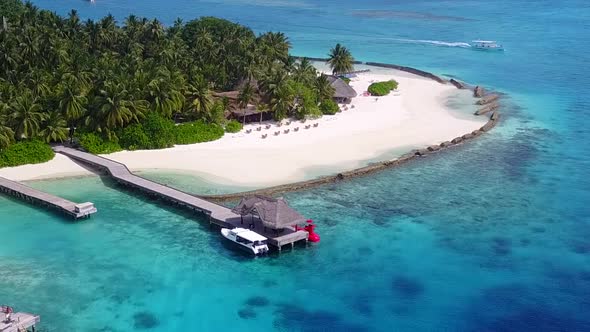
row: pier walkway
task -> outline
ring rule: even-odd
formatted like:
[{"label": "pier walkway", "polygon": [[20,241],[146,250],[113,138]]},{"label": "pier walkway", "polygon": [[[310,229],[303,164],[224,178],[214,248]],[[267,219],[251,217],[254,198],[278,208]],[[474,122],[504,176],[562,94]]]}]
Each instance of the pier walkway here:
[{"label": "pier walkway", "polygon": [[77,219],[88,217],[92,214],[97,212],[97,210],[92,203],[86,203],[78,204],[62,198],[40,191],[20,183],[1,177],[0,178],[0,191],[17,198],[41,205],[47,206],[74,218]]},{"label": "pier walkway", "polygon": [[[150,195],[158,197],[175,204],[191,210],[200,212],[208,216],[211,223],[224,227],[243,227],[242,222],[242,216],[233,212],[232,210],[224,206],[213,203],[193,195],[147,179],[133,174],[124,164],[99,156],[63,146],[53,146],[55,152],[63,154],[74,160],[78,161],[100,170],[105,171],[116,181],[121,184],[137,189]],[[286,227],[278,236],[273,230],[255,229],[254,231],[268,238],[268,243],[280,248],[284,245],[291,244],[301,240],[308,240],[308,233],[304,231],[296,231]]]},{"label": "pier walkway", "polygon": [[15,332],[28,331],[29,328],[32,328],[32,331],[35,331],[35,325],[40,322],[40,316],[27,313],[19,312],[11,314],[10,318],[10,322],[7,322],[5,313],[0,312],[0,332]]}]

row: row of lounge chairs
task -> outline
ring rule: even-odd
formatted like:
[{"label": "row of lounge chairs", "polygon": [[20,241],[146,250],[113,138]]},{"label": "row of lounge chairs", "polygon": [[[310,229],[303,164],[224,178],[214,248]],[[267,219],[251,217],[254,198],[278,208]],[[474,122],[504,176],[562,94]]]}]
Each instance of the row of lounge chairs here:
[{"label": "row of lounge chairs", "polygon": [[[309,129],[313,126],[314,128],[319,126],[319,123],[316,123],[312,125],[307,125],[303,128],[308,129]],[[279,136],[281,133],[280,129],[279,131],[276,131],[272,134],[275,136]],[[290,133],[291,129],[287,129],[283,130],[283,133],[286,134]],[[299,127],[295,127],[294,129],[293,127],[293,132],[298,132],[300,128]],[[264,134],[260,137],[265,140],[268,136],[268,134]]]}]

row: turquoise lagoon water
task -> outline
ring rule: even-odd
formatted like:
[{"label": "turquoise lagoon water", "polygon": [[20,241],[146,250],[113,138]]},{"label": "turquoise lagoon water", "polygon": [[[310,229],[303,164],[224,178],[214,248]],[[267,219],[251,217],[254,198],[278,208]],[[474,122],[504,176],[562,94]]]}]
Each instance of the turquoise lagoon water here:
[{"label": "turquoise lagoon water", "polygon": [[[337,41],[349,46],[358,59],[406,64],[480,83],[506,93],[502,125],[476,141],[371,177],[287,196],[299,211],[318,221],[321,244],[261,259],[249,259],[226,247],[216,232],[196,217],[124,191],[97,177],[35,182],[35,186],[77,201],[93,200],[101,211],[90,220],[74,224],[52,214],[0,196],[0,302],[13,304],[19,309],[42,314],[44,331],[207,331],[211,330],[348,331],[590,331],[590,181],[587,175],[590,164],[589,55],[590,5],[585,1],[386,1],[200,1],[177,0],[159,1],[98,0],[93,6],[84,1],[35,0],[37,5],[64,13],[74,7],[85,17],[99,17],[111,11],[119,20],[130,13],[156,17],[170,24],[175,17],[221,16],[247,24],[257,31],[278,30],[288,33],[297,54],[322,57]],[[505,53],[476,52],[453,44],[478,38],[497,39],[507,48]]]}]

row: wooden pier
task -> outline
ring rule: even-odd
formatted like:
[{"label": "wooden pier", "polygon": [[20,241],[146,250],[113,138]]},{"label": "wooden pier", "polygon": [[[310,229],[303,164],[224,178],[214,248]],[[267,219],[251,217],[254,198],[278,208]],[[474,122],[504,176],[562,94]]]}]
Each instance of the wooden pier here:
[{"label": "wooden pier", "polygon": [[[65,155],[74,160],[78,161],[105,172],[116,181],[121,184],[141,191],[151,196],[155,196],[184,208],[202,213],[208,216],[210,223],[223,227],[231,228],[236,227],[243,227],[243,219],[241,215],[235,213],[230,209],[224,206],[216,204],[193,195],[144,178],[134,174],[123,164],[110,159],[62,146],[55,146],[53,151]],[[268,243],[276,247],[280,250],[282,246],[294,243],[303,240],[307,241],[308,237],[308,233],[304,231],[296,231],[290,228],[285,228],[278,234],[271,230],[265,230],[262,226],[252,230],[268,238]]]},{"label": "wooden pier", "polygon": [[20,312],[14,313],[10,315],[10,322],[7,321],[6,313],[0,312],[0,332],[17,332],[28,331],[30,327],[31,331],[35,331],[35,325],[40,322],[40,316],[27,313]]},{"label": "wooden pier", "polygon": [[76,219],[84,218],[88,217],[92,214],[97,212],[97,210],[92,203],[86,203],[78,204],[62,198],[37,190],[18,182],[12,181],[8,179],[0,177],[0,191],[20,199],[33,203],[49,207],[63,213]]}]

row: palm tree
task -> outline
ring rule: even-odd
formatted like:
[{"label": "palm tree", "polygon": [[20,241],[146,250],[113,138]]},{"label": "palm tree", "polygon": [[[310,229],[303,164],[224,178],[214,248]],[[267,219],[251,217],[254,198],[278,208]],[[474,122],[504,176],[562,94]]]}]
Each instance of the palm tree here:
[{"label": "palm tree", "polygon": [[299,83],[303,83],[310,86],[313,85],[314,81],[317,76],[317,71],[310,62],[308,58],[303,58],[298,64],[294,66],[294,70],[293,75],[294,80]]},{"label": "palm tree", "polygon": [[46,115],[42,111],[41,105],[38,102],[37,97],[29,90],[27,90],[15,98],[8,108],[13,125],[16,128],[15,133],[16,139],[21,140],[19,139],[31,138],[35,137],[39,132],[41,122],[45,119]]},{"label": "palm tree", "polygon": [[[238,96],[238,101],[240,108],[245,109],[250,102],[254,97],[254,89],[251,84],[248,83],[247,82],[241,90]],[[244,111],[243,124],[245,124],[246,114]]]},{"label": "palm tree", "polygon": [[180,89],[184,86],[184,80],[179,72],[171,72],[165,69],[158,71],[158,76],[151,81],[148,85],[147,88],[149,92],[149,101],[151,104],[154,111],[166,117],[170,117],[174,114],[181,111],[184,104],[185,98]]},{"label": "palm tree", "polygon": [[0,101],[0,150],[9,146],[13,142],[14,138],[14,132],[9,125],[9,118],[7,114],[8,106]]},{"label": "palm tree", "polygon": [[95,100],[94,107],[86,118],[86,125],[99,132],[105,132],[110,139],[113,135],[115,129],[123,127],[129,123],[139,121],[147,111],[147,103],[142,100],[133,100],[129,99],[128,92],[121,83],[105,82],[104,89],[100,90],[99,94]]},{"label": "palm tree", "polygon": [[189,100],[189,106],[191,111],[205,118],[209,117],[213,102],[210,90],[207,81],[200,75],[196,75],[192,80],[187,87],[186,94],[187,97],[185,98]]},{"label": "palm tree", "polygon": [[277,89],[275,94],[270,102],[270,108],[274,113],[274,118],[277,120],[281,120],[287,117],[289,112],[293,106],[294,100],[293,92],[291,90],[288,84],[281,84]]},{"label": "palm tree", "polygon": [[332,48],[329,54],[329,58],[328,63],[330,66],[334,75],[341,74],[352,71],[354,59],[351,54],[349,50],[345,47],[338,43],[334,48]]},{"label": "palm tree", "polygon": [[88,100],[84,92],[84,83],[81,82],[79,78],[70,74],[66,74],[62,77],[61,92],[59,95],[59,109],[67,121],[71,124],[82,117],[85,113]]},{"label": "palm tree", "polygon": [[270,71],[263,76],[259,82],[261,91],[263,92],[267,100],[272,99],[276,94],[280,86],[284,84],[288,79],[288,73],[282,69],[278,68],[276,67],[271,67]]},{"label": "palm tree", "polygon": [[256,109],[257,111],[260,115],[259,123],[261,124],[262,123],[263,113],[268,110],[268,105],[261,103],[259,104],[258,104]]},{"label": "palm tree", "polygon": [[44,124],[44,129],[39,133],[46,143],[53,142],[62,142],[67,139],[68,135],[68,131],[66,122],[61,114],[56,111],[54,111],[49,114]]},{"label": "palm tree", "polygon": [[315,86],[317,93],[318,98],[318,102],[321,102],[325,100],[331,99],[334,95],[335,90],[334,87],[333,87],[325,74],[320,74],[322,75],[318,76],[315,82]]},{"label": "palm tree", "polygon": [[260,54],[263,55],[262,61],[267,64],[273,60],[278,60],[284,62],[286,62],[289,56],[288,52],[291,45],[287,37],[283,33],[268,32],[258,37],[258,43],[260,46]]}]

